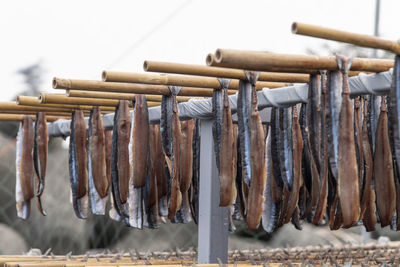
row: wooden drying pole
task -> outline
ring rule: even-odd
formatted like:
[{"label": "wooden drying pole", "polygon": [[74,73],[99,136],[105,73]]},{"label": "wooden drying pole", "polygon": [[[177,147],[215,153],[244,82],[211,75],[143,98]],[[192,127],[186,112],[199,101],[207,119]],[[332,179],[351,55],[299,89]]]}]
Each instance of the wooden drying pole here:
[{"label": "wooden drying pole", "polygon": [[[336,58],[332,56],[328,57],[324,56],[295,55],[283,54],[278,54],[262,52],[248,51],[225,49],[218,49],[215,54],[215,60],[217,63],[221,63],[228,67],[235,68],[239,68],[262,71],[271,68],[296,68],[302,72],[307,72],[307,69],[321,70],[319,69],[328,70],[334,70],[338,69]],[[390,60],[363,58],[354,58],[350,70],[372,72],[381,72],[389,70],[393,65],[394,61]]]},{"label": "wooden drying pole", "polygon": [[[73,97],[69,97],[63,94],[59,94],[41,93],[39,97],[39,102],[42,104],[57,104],[61,105],[61,106],[65,104],[70,105],[89,105],[105,107],[115,107],[119,104],[119,100],[111,99],[101,99],[89,98]],[[153,106],[157,106],[161,104],[158,102],[148,102],[148,106],[152,107]],[[130,106],[132,105],[130,102]],[[111,110],[114,111],[114,109]]]},{"label": "wooden drying pole", "polygon": [[[112,92],[127,93],[155,95],[170,95],[170,89],[165,85],[140,84],[132,83],[103,82],[102,81],[82,80],[66,79],[58,78],[53,78],[52,84],[54,89],[78,90],[93,91]],[[205,88],[182,87],[178,95],[183,96],[209,97],[213,95],[213,89]],[[238,90],[229,90],[228,93],[231,94],[235,94]]]},{"label": "wooden drying pole", "polygon": [[[136,94],[122,93],[105,92],[87,91],[76,90],[70,89],[72,90],[66,90],[66,95],[70,97],[75,97],[94,98],[111,99],[128,100],[132,100],[134,99]],[[146,95],[146,100],[149,101],[157,102],[161,102],[162,98],[162,96],[158,95]],[[187,101],[191,99],[191,97],[181,96],[177,96],[177,101],[179,102],[183,102]]]},{"label": "wooden drying pole", "polygon": [[[23,121],[25,115],[21,114],[0,114],[0,121]],[[48,116],[46,112],[46,118],[47,122],[53,122],[60,119],[69,119],[69,117],[65,116]],[[35,120],[36,118],[36,116],[35,115],[31,115],[32,119]]]},{"label": "wooden drying pole", "polygon": [[[20,105],[46,107],[60,108],[64,108],[74,110],[80,110],[89,111],[93,109],[93,105],[84,105],[64,104],[48,104],[40,103],[40,102],[39,98],[35,97],[27,96],[17,96],[16,104]],[[114,107],[106,106],[100,106],[102,112],[103,112],[109,111],[114,113],[115,109]]]},{"label": "wooden drying pole", "polygon": [[[144,71],[155,72],[171,73],[191,75],[204,76],[224,78],[233,79],[246,79],[245,70],[239,69],[235,69],[209,66],[188,64],[176,63],[153,61],[145,61],[143,65]],[[264,72],[260,72],[259,75],[258,81],[278,82],[297,83],[306,83],[310,80],[308,74],[290,73]]]},{"label": "wooden drying pole", "polygon": [[[103,71],[102,76],[102,80],[106,82],[140,83],[146,84],[169,85],[181,86],[196,87],[203,87],[207,88],[218,89],[222,88],[220,83],[217,78],[213,77],[184,76],[161,74],[135,73],[125,72]],[[261,90],[264,88],[277,88],[284,87],[287,85],[284,83],[270,82],[256,82],[256,90]],[[239,89],[239,80],[234,79],[230,81],[228,89]]]},{"label": "wooden drying pole", "polygon": [[367,35],[354,33],[323,27],[307,24],[295,22],[291,25],[292,33],[296,34],[310,36],[330,40],[338,41],[355,45],[365,47],[373,48],[377,49],[381,49],[392,52],[398,55],[400,54],[400,46],[399,42],[390,40],[386,40],[378,37]]}]

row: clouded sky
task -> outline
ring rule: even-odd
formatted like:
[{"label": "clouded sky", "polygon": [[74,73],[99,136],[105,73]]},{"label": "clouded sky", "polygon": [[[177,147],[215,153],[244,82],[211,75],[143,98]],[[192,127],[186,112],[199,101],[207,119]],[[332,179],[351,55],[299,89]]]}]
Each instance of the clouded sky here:
[{"label": "clouded sky", "polygon": [[[102,70],[142,71],[142,64],[145,59],[198,64],[204,64],[206,55],[218,48],[231,48],[251,50],[265,50],[282,53],[304,53],[307,47],[318,48],[324,42],[318,39],[293,35],[290,30],[291,22],[296,21],[310,23],[355,32],[369,34],[373,34],[375,0],[337,1],[308,0],[298,1],[283,0],[279,1],[233,1],[189,0],[105,1],[101,0],[85,1],[72,0],[66,1],[45,0],[27,1],[2,1],[0,5],[0,57],[1,101],[7,100],[24,88],[21,77],[15,72],[19,69],[41,60],[46,71],[42,90],[50,90],[52,77],[87,79],[100,79]],[[400,36],[398,13],[400,9],[400,1],[392,0],[383,0],[381,4],[380,32],[382,37],[398,40]]]}]

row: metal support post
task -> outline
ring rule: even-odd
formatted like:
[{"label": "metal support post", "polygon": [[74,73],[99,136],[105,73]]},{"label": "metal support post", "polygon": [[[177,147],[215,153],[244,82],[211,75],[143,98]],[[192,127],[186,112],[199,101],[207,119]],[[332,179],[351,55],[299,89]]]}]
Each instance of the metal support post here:
[{"label": "metal support post", "polygon": [[228,245],[228,208],[224,207],[219,207],[219,186],[218,173],[214,154],[212,130],[213,120],[201,120],[201,135],[200,158],[200,183],[198,239],[198,264],[218,263],[218,258],[224,263],[227,263]]}]

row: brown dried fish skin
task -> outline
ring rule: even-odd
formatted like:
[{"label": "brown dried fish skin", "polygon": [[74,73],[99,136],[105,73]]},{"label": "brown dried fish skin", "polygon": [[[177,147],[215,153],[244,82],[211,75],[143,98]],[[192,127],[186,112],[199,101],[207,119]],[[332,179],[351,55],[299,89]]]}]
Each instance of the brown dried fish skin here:
[{"label": "brown dried fish skin", "polygon": [[[343,80],[342,103],[339,118],[339,134],[338,157],[338,186],[343,222],[343,227],[347,228],[353,226],[359,218],[360,206],[358,175],[357,163],[354,138],[354,128],[351,101],[350,102],[347,74],[347,70],[343,71]],[[344,68],[348,68],[348,62],[343,58],[338,58],[339,62],[341,60]]]},{"label": "brown dried fish skin", "polygon": [[220,206],[229,206],[234,204],[236,197],[237,193],[236,186],[236,143],[229,102],[227,91],[227,89],[223,89],[223,106],[222,119],[220,145],[219,157],[220,161],[219,167],[220,191]]},{"label": "brown dried fish skin", "polygon": [[75,149],[75,155],[77,164],[78,182],[77,198],[80,198],[86,195],[88,186],[87,158],[86,147],[86,126],[83,113],[80,109],[75,112],[75,145],[74,143]]},{"label": "brown dried fish skin", "polygon": [[34,136],[34,132],[32,124],[32,120],[31,116],[25,115],[23,121],[23,130],[22,149],[20,171],[20,177],[21,187],[23,195],[24,201],[27,201],[34,197],[34,187],[33,189],[34,183],[33,181],[34,177],[33,154]]},{"label": "brown dried fish skin", "polygon": [[134,123],[132,131],[133,136],[132,139],[132,158],[133,184],[135,188],[144,187],[146,183],[147,171],[147,162],[149,147],[149,126],[148,111],[147,102],[145,96],[146,95],[138,94],[135,97],[134,119]]},{"label": "brown dried fish skin", "polygon": [[91,122],[91,132],[88,140],[89,144],[93,180],[95,188],[100,197],[103,198],[107,196],[108,192],[109,182],[107,176],[106,154],[105,147],[105,136],[103,120],[102,120],[100,108],[96,106],[97,107],[93,107]]},{"label": "brown dried fish skin", "polygon": [[302,157],[303,143],[299,121],[298,114],[296,105],[295,107],[294,105],[292,113],[292,130],[291,128],[292,138],[293,170],[289,170],[293,172],[293,183],[288,203],[288,206],[286,214],[285,223],[288,223],[292,218],[292,216],[298,204],[300,187],[301,187],[303,183],[302,172],[302,167],[301,165],[302,161]]},{"label": "brown dried fish skin", "polygon": [[191,120],[183,121],[181,123],[182,141],[180,145],[180,189],[182,194],[188,191],[192,179],[193,163],[193,146],[192,148],[193,139],[194,121],[192,118]]},{"label": "brown dried fish skin", "polygon": [[120,197],[122,204],[126,202],[128,197],[129,187],[130,172],[129,153],[129,148],[128,146],[130,138],[130,133],[131,129],[130,122],[131,117],[129,109],[129,102],[126,100],[121,100],[120,103],[117,128],[118,134],[117,144],[118,154],[118,168],[118,174]]},{"label": "brown dried fish skin", "polygon": [[37,196],[41,196],[44,189],[45,178],[48,153],[48,138],[47,125],[46,114],[43,112],[38,112],[35,123],[35,130],[34,153],[34,165],[36,173],[36,188],[35,188]]},{"label": "brown dried fish skin", "polygon": [[384,227],[391,224],[396,208],[396,193],[394,179],[392,155],[390,147],[388,132],[388,118],[385,105],[382,103],[381,113],[379,116],[375,137],[374,169],[374,173],[376,197],[377,208],[382,227]]},{"label": "brown dried fish skin", "polygon": [[247,219],[248,229],[257,229],[261,220],[262,212],[262,205],[264,201],[263,193],[266,181],[265,156],[265,147],[264,132],[257,105],[258,103],[255,87],[252,90],[252,109],[250,125],[250,146],[251,156],[250,154],[251,162],[251,181],[248,198],[247,209]]}]

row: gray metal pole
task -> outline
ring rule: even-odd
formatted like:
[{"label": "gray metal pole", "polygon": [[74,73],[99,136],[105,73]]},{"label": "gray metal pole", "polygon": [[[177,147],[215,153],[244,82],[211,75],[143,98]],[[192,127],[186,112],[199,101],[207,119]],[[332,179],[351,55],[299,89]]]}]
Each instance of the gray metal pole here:
[{"label": "gray metal pole", "polygon": [[198,241],[198,264],[218,263],[218,257],[223,263],[227,263],[228,247],[228,209],[225,207],[219,207],[219,188],[218,173],[214,154],[212,130],[212,120],[201,120],[201,135],[200,158],[200,185],[199,208]]}]

